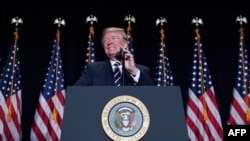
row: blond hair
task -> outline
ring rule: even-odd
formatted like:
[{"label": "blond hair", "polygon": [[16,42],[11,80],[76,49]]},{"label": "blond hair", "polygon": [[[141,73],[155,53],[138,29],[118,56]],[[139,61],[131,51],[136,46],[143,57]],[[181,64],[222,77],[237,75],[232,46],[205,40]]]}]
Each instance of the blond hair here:
[{"label": "blond hair", "polygon": [[124,29],[123,28],[115,27],[108,27],[104,29],[102,33],[102,41],[104,37],[107,33],[112,32],[120,32],[120,34],[121,34],[123,39],[127,41],[127,35]]}]

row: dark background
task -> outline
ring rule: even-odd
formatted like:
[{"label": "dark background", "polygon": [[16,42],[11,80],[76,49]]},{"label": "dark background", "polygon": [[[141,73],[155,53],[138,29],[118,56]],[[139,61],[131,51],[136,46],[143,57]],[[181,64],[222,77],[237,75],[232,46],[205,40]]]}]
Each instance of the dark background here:
[{"label": "dark background", "polygon": [[[19,28],[19,41],[21,65],[22,85],[23,114],[22,119],[23,139],[28,140],[31,126],[33,121],[35,109],[38,102],[39,95],[42,88],[49,63],[54,39],[55,37],[56,27],[53,23],[56,18],[61,17],[66,21],[66,26],[61,28],[61,51],[62,55],[66,86],[73,85],[80,75],[83,67],[84,57],[88,43],[89,23],[86,23],[86,17],[92,14],[98,18],[98,23],[94,23],[95,29],[95,41],[96,61],[106,58],[100,43],[100,36],[102,29],[108,26],[117,26],[126,28],[128,24],[122,20],[126,15],[130,14],[136,18],[136,23],[132,25],[132,33],[135,58],[136,62],[150,67],[152,71],[152,77],[154,77],[157,53],[159,47],[160,35],[159,33],[160,27],[156,27],[155,20],[161,16],[165,17],[168,23],[164,26],[166,39],[167,52],[173,74],[175,85],[181,86],[184,108],[186,103],[188,88],[188,76],[191,68],[193,44],[194,44],[194,32],[195,26],[191,24],[191,20],[197,16],[203,20],[204,25],[200,27],[201,41],[206,56],[216,95],[223,124],[226,125],[229,112],[233,86],[235,81],[237,65],[239,35],[238,30],[240,26],[235,21],[237,16],[242,15],[248,18],[250,17],[249,6],[246,1],[229,2],[225,3],[221,2],[187,1],[155,1],[151,0],[147,1],[123,1],[113,0],[97,1],[79,0],[78,2],[42,1],[25,2],[21,1],[2,1],[0,5],[0,59],[0,68],[4,66],[12,40],[14,28],[10,23],[13,17],[18,16],[22,18],[24,23]],[[250,43],[249,24],[244,24],[247,48]]]}]

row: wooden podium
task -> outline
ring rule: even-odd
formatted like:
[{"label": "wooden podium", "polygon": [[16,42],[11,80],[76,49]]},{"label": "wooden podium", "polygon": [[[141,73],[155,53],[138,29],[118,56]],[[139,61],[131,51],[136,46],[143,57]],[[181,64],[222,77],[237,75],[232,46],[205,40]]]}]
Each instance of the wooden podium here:
[{"label": "wooden podium", "polygon": [[[137,99],[144,104],[148,112],[150,121],[146,133],[139,140],[146,141],[164,141],[168,140],[181,141],[188,140],[187,128],[186,127],[184,107],[183,105],[181,93],[179,86],[168,86],[164,87],[150,86],[124,86],[120,87],[112,86],[69,86],[67,89],[66,98],[66,102],[64,112],[62,132],[61,137],[61,141],[67,141],[71,140],[78,141],[111,141],[116,139],[111,138],[104,129],[103,124],[103,113],[104,109],[110,101],[116,97],[123,96],[131,96]],[[129,135],[125,138],[129,141]]]}]

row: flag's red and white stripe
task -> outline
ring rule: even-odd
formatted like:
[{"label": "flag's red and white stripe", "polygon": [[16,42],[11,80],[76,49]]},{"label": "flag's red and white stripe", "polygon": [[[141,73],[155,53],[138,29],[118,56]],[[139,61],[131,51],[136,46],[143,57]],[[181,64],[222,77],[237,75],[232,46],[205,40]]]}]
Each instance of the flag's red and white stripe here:
[{"label": "flag's red and white stripe", "polygon": [[[35,117],[32,130],[31,131],[31,140],[34,141],[59,141],[60,139],[62,127],[63,115],[64,108],[65,102],[64,103],[65,96],[65,92],[63,89],[63,91],[56,94],[53,97],[47,101],[46,100],[43,96],[43,94],[40,95],[39,102],[35,115]],[[57,113],[57,120],[55,121],[52,119],[53,115],[53,109],[56,108]]]},{"label": "flag's red and white stripe", "polygon": [[189,91],[189,99],[187,107],[187,115],[186,119],[188,131],[188,134],[191,141],[222,141],[223,139],[223,133],[220,116],[218,110],[217,102],[216,101],[214,91],[212,86],[210,89],[205,92],[203,96],[205,97],[208,119],[204,120],[203,110],[204,108],[202,102],[202,96],[198,98],[193,92],[190,88]]},{"label": "flag's red and white stripe", "polygon": [[[234,88],[233,91],[233,97],[231,105],[229,117],[228,122],[228,124],[235,125],[250,125],[250,120],[248,121],[247,122],[246,113],[247,109],[249,108],[245,100],[241,96],[238,91]],[[248,100],[250,103],[250,94],[248,94]]]},{"label": "flag's red and white stripe", "polygon": [[[20,141],[21,139],[22,134],[21,131],[21,90],[20,90],[16,93],[18,94],[14,94],[6,99],[4,97],[2,92],[0,90],[0,137],[1,141]],[[10,118],[12,119],[8,120],[9,113],[8,115],[8,109],[10,106],[11,103],[11,108],[10,110],[11,114]]]}]

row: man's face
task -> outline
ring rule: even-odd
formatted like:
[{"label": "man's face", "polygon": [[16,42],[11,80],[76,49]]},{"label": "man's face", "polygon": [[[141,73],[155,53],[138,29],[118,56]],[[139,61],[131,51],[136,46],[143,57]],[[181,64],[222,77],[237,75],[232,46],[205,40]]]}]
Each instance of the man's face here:
[{"label": "man's face", "polygon": [[127,42],[123,39],[121,34],[119,33],[121,32],[109,32],[104,36],[103,40],[102,40],[105,53],[110,59],[115,60],[115,56],[118,51],[120,51],[120,48],[122,48],[126,46],[127,46]]}]

